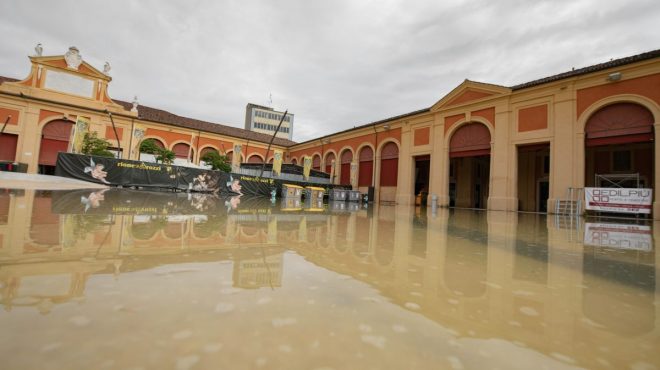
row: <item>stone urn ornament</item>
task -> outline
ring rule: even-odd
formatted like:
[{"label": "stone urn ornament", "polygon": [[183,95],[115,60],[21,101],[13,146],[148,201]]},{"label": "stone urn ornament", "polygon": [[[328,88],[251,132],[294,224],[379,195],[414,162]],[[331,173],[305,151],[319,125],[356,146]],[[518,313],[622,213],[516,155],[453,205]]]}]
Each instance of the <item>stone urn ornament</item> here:
[{"label": "stone urn ornament", "polygon": [[82,57],[79,53],[79,51],[75,46],[71,46],[67,52],[64,57],[67,64],[67,67],[76,70],[78,70],[78,68],[82,62]]}]

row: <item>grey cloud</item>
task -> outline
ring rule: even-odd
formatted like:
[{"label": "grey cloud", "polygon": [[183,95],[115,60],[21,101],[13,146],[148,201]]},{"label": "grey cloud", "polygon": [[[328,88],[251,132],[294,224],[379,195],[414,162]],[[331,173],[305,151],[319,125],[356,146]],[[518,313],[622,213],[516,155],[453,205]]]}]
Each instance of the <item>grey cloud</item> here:
[{"label": "grey cloud", "polygon": [[86,60],[100,68],[107,59],[112,65],[111,97],[127,100],[137,93],[142,103],[178,114],[239,127],[243,125],[245,105],[249,102],[264,104],[272,92],[275,106],[296,113],[294,139],[300,141],[430,106],[466,78],[497,84],[511,85],[624,56],[659,48],[660,35],[656,31],[660,10],[653,0],[633,0],[628,2],[587,0],[535,1],[510,0],[500,1],[294,1],[168,1],[86,2],[84,7],[73,1],[48,2],[29,0],[0,4],[0,32],[5,36],[0,56],[0,75],[22,79],[30,69],[26,57],[37,42],[43,42],[46,54],[62,54],[70,45],[77,45]]}]

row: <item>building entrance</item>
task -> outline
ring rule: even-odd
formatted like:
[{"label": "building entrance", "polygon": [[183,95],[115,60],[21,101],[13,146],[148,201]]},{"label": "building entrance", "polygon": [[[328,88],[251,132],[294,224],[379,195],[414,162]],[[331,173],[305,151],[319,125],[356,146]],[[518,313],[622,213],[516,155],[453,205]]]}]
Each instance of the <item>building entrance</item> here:
[{"label": "building entrance", "polygon": [[491,138],[489,129],[481,123],[468,123],[459,128],[452,136],[450,140],[450,181],[449,188],[450,206],[469,208],[487,208],[489,192],[490,168],[490,145]]},{"label": "building entrance", "polygon": [[42,174],[54,175],[58,151],[67,152],[69,148],[69,143],[74,122],[66,120],[55,120],[46,124],[43,128],[41,137],[38,163],[39,167],[39,173]]},{"label": "building entrance", "polygon": [[415,175],[414,194],[416,198],[416,205],[426,205],[429,187],[430,159],[430,155],[423,155],[414,157],[415,165]]},{"label": "building entrance", "polygon": [[547,201],[549,196],[550,170],[550,147],[549,143],[518,146],[518,208],[520,211],[535,212],[547,212]]},{"label": "building entrance", "polygon": [[617,103],[602,108],[590,117],[585,126],[585,187],[620,187],[633,188],[638,187],[653,188],[654,168],[654,138],[653,127],[654,119],[652,113],[643,106],[632,103]]}]

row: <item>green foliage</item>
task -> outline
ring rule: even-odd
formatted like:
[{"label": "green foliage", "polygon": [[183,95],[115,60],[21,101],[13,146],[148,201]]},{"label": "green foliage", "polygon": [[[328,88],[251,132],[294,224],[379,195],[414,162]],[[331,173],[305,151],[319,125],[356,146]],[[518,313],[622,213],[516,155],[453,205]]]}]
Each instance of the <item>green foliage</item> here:
[{"label": "green foliage", "polygon": [[156,161],[159,162],[166,164],[172,164],[175,158],[175,153],[172,151],[167,149],[161,148],[160,147],[158,153],[156,156]]},{"label": "green foliage", "polygon": [[175,153],[173,151],[163,148],[156,144],[155,139],[145,139],[140,145],[140,152],[155,155],[156,161],[166,164],[170,164],[174,161],[175,157]]},{"label": "green foliage", "polygon": [[231,165],[229,164],[229,160],[226,155],[222,155],[214,151],[210,151],[203,155],[201,159],[207,164],[211,166],[213,170],[217,170],[225,172],[231,172]]},{"label": "green foliage", "polygon": [[140,151],[141,153],[154,154],[154,155],[158,153],[159,149],[161,149],[156,143],[154,139],[145,139],[140,145]]},{"label": "green foliage", "polygon": [[107,149],[110,147],[110,143],[106,140],[98,137],[98,132],[86,132],[84,137],[81,150],[82,154],[91,155],[101,156],[106,157],[114,157],[115,155]]}]

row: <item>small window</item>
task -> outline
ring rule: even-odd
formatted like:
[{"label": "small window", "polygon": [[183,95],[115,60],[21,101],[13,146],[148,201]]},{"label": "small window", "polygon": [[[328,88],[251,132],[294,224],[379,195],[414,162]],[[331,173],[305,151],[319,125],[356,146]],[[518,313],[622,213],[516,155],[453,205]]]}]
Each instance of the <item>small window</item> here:
[{"label": "small window", "polygon": [[631,162],[631,151],[627,150],[620,151],[612,151],[612,170],[615,172],[623,172],[632,170]]}]

